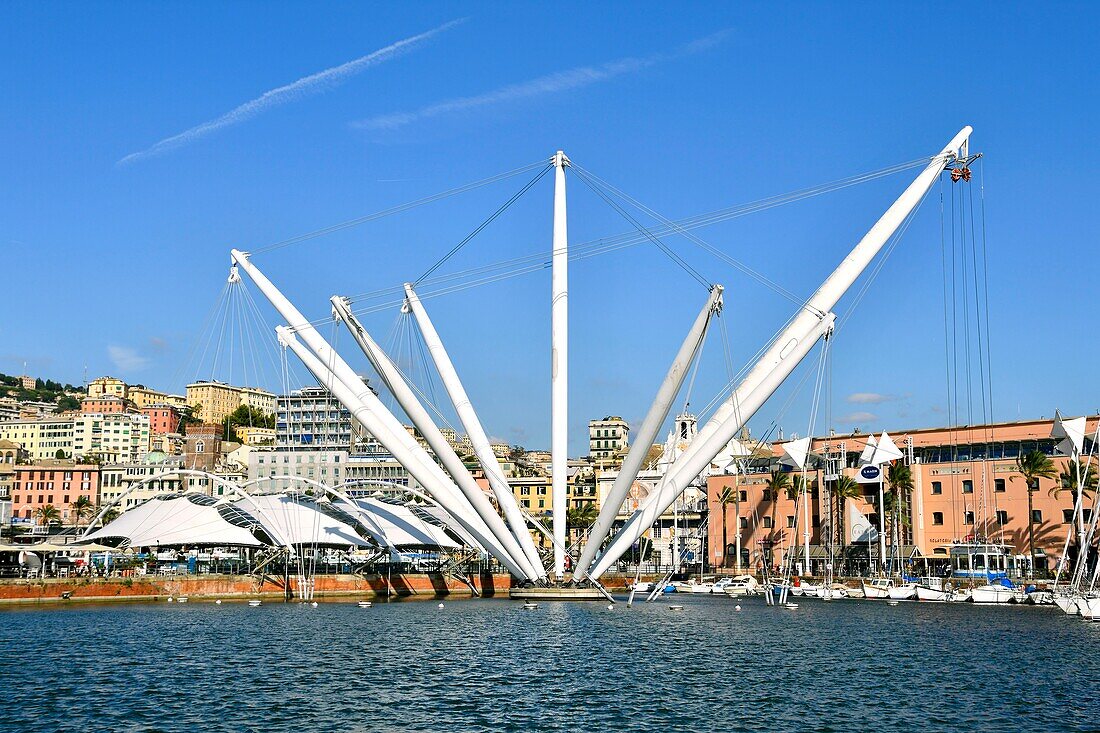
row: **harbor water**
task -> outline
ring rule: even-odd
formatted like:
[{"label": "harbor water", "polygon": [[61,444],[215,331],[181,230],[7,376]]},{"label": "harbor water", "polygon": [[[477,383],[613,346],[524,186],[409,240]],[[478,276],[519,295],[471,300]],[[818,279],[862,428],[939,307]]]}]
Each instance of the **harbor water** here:
[{"label": "harbor water", "polygon": [[18,608],[0,611],[0,729],[7,731],[215,731],[252,732],[479,731],[593,730],[612,731],[1085,730],[1100,730],[1100,625],[1042,607],[976,607],[971,605],[801,600],[797,609],[767,607],[762,600],[681,595],[627,608],[625,604],[545,602],[526,610],[520,602],[497,600],[402,601],[363,608],[352,602],[293,603],[191,602]]}]

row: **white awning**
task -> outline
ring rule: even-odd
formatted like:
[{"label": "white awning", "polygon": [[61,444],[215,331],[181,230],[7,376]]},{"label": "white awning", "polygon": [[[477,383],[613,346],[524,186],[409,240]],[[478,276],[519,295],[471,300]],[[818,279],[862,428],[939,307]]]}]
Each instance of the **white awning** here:
[{"label": "white awning", "polygon": [[[120,538],[131,547],[181,545],[259,546],[264,544],[246,527],[252,517],[240,517],[240,525],[229,521],[223,513],[230,508],[228,504],[200,494],[189,493],[157,496],[124,513],[107,525],[96,530],[83,539],[87,541]],[[235,512],[226,512],[231,516],[240,516]],[[80,550],[80,546],[74,546],[73,550]]]},{"label": "white awning", "polygon": [[268,531],[273,541],[285,541],[292,545],[346,547],[350,546],[365,547],[372,546],[371,542],[363,538],[352,524],[356,519],[326,502],[320,503],[305,495],[294,493],[253,495],[250,500],[241,499],[233,503],[237,508],[256,517]]},{"label": "white awning", "polygon": [[391,544],[397,547],[409,546],[422,547],[432,547],[444,549],[457,549],[462,545],[450,537],[443,528],[425,520],[407,506],[394,504],[368,498],[357,500],[359,507],[373,517]]}]

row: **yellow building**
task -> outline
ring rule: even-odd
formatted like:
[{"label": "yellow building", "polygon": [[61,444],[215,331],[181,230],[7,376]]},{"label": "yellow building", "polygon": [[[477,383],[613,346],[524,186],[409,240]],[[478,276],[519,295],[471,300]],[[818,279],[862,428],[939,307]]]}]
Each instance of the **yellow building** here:
[{"label": "yellow building", "polygon": [[53,460],[58,450],[62,450],[67,456],[72,454],[74,443],[74,423],[72,419],[33,419],[0,423],[0,441],[8,441],[18,444],[31,460]]},{"label": "yellow building", "polygon": [[238,439],[242,444],[250,446],[266,446],[274,445],[275,441],[275,428],[258,427],[239,425],[234,428]]},{"label": "yellow building", "polygon": [[261,411],[266,415],[271,415],[276,413],[277,407],[277,402],[276,395],[260,388],[250,387],[242,387],[240,390],[240,404],[244,404]]},{"label": "yellow building", "polygon": [[128,389],[126,384],[120,379],[108,376],[104,376],[91,381],[88,385],[87,393],[89,397],[106,396],[112,396],[124,399],[128,399]]},{"label": "yellow building", "polygon": [[219,382],[207,381],[202,381],[186,385],[187,403],[196,410],[194,416],[206,423],[221,424],[225,422],[226,418],[242,404],[241,392],[239,388]]},{"label": "yellow building", "polygon": [[170,405],[178,408],[187,406],[188,402],[186,397],[178,395],[173,395],[139,385],[127,386],[128,399],[138,408],[157,405]]}]

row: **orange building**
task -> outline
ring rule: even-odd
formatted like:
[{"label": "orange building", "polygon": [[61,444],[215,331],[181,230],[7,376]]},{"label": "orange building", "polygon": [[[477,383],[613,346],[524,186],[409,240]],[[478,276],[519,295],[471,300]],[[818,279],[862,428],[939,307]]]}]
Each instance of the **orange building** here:
[{"label": "orange building", "polygon": [[140,412],[149,418],[150,430],[150,435],[165,435],[179,432],[181,417],[180,412],[174,406],[165,404],[141,406]]},{"label": "orange building", "polygon": [[[1023,566],[1029,553],[1028,488],[1016,465],[1017,456],[1037,449],[1051,458],[1057,475],[1066,469],[1069,458],[1055,453],[1057,439],[1050,437],[1054,422],[1046,419],[966,427],[888,431],[910,465],[913,487],[896,554],[907,560],[926,560],[925,566],[938,569],[947,565],[951,543],[979,538],[1011,547]],[[755,570],[764,562],[777,563],[793,544],[800,560],[804,558],[804,516],[798,516],[797,538],[793,529],[794,501],[783,494],[774,501],[766,490],[770,470],[779,468],[782,444],[774,446],[775,459],[754,459],[745,475],[712,476],[708,481],[710,561],[735,567],[737,532],[741,540],[743,568]],[[835,466],[854,478],[869,435],[849,434],[813,439],[812,448],[818,466],[807,473],[813,487],[810,504],[811,569],[818,573],[824,566],[822,525],[831,532],[833,546],[850,548],[857,557],[877,558],[877,540],[854,547],[851,538],[861,530],[855,523],[879,527],[878,482],[864,483],[860,495],[846,502],[842,512],[836,500],[829,505],[820,488],[825,477],[825,455],[835,459]],[[1053,570],[1061,558],[1068,533],[1073,527],[1075,497],[1057,477],[1040,479],[1038,490],[1031,494],[1037,571]],[[1098,417],[1090,417],[1086,429],[1086,453],[1096,432]],[[727,487],[736,492],[736,503],[730,493],[724,506],[720,498]],[[1092,501],[1086,500],[1084,522],[1089,520]],[[722,527],[726,527],[726,552],[723,552]]]},{"label": "orange building", "polygon": [[118,414],[127,412],[130,406],[127,400],[121,397],[111,395],[85,396],[81,401],[81,414]]}]

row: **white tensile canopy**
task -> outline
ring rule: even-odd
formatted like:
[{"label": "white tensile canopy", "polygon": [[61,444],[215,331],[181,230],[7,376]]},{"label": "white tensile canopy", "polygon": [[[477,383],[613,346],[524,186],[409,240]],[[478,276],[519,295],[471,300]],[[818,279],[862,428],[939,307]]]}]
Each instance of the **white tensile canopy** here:
[{"label": "white tensile canopy", "polygon": [[299,493],[252,495],[248,500],[242,499],[233,503],[235,507],[260,519],[274,542],[284,541],[291,545],[347,547],[368,547],[374,544],[361,536],[353,525],[354,517],[336,509],[326,502],[321,502]]},{"label": "white tensile canopy", "polygon": [[[124,544],[133,547],[182,545],[259,546],[263,544],[248,527],[230,522],[219,508],[223,510],[231,505],[197,493],[186,493],[155,497],[124,513],[109,524],[90,533],[83,539],[99,541],[110,538],[121,538]],[[246,522],[252,518],[250,514],[241,518]]]},{"label": "white tensile canopy", "polygon": [[413,546],[418,547],[431,547],[445,549],[457,549],[462,545],[450,537],[443,528],[427,521],[418,515],[408,506],[388,503],[375,499],[357,499],[360,509],[371,515],[375,520],[391,544],[397,547]]}]

